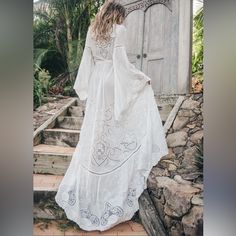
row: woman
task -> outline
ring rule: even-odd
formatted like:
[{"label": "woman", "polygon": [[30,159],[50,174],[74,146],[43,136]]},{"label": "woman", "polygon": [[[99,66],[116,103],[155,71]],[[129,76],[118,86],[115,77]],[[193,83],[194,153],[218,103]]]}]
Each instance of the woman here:
[{"label": "woman", "polygon": [[149,77],[139,70],[128,60],[125,47],[126,37],[126,29],[123,23],[125,16],[125,8],[114,1],[107,1],[102,7],[89,28],[82,58],[74,86],[76,92],[81,100],[86,100],[86,107],[84,120],[81,128],[80,139],[77,145],[68,169],[59,187],[55,200],[65,211],[69,219],[75,221],[83,230],[98,230],[103,231],[131,218],[138,209],[138,198],[146,187],[147,178],[153,166],[157,164],[161,157],[169,153],[162,124],[155,100]]}]

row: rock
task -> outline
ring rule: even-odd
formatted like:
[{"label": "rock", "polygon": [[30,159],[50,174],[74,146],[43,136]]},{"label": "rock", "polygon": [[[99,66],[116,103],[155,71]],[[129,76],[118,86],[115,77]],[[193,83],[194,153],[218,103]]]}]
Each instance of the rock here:
[{"label": "rock", "polygon": [[187,127],[184,128],[180,130],[188,133],[190,129]]},{"label": "rock", "polygon": [[178,167],[180,165],[180,161],[181,160],[175,159],[173,160],[175,165]]},{"label": "rock", "polygon": [[191,182],[189,181],[184,180],[180,175],[175,175],[174,178],[175,181],[180,184],[187,184],[191,185]]},{"label": "rock", "polygon": [[169,147],[185,146],[184,145],[186,144],[188,136],[186,132],[182,131],[179,131],[168,135],[167,138],[167,143]]},{"label": "rock", "polygon": [[189,210],[191,206],[191,199],[194,193],[198,193],[200,190],[189,185],[185,185],[179,184],[174,180],[168,177],[156,177],[157,183],[157,188],[163,188],[163,193],[165,197],[166,201],[166,203],[164,207],[164,213],[168,215],[174,217],[180,217],[187,213]]},{"label": "rock", "polygon": [[203,101],[203,96],[197,100],[199,101],[197,102],[200,102],[202,105]]},{"label": "rock", "polygon": [[[169,167],[171,165],[175,165],[176,166],[175,163],[173,161],[169,160],[165,160],[161,159],[158,164],[158,166],[164,169],[168,168],[166,169],[170,170]],[[177,168],[178,167],[176,167],[175,171]]]},{"label": "rock", "polygon": [[197,120],[197,116],[196,115],[192,117],[190,117],[189,121],[191,122],[195,122]]},{"label": "rock", "polygon": [[156,166],[154,167],[153,167],[151,172],[149,176],[149,177],[154,178],[158,176],[168,176],[168,170],[166,169],[160,168]]},{"label": "rock", "polygon": [[165,160],[174,159],[175,157],[175,153],[171,152],[173,153],[169,153],[166,155],[161,157],[161,160]]},{"label": "rock", "polygon": [[195,114],[192,110],[180,109],[177,115],[180,117],[191,117],[195,115]]},{"label": "rock", "polygon": [[201,129],[203,123],[200,121],[196,123],[197,124],[195,125]]},{"label": "rock", "polygon": [[191,129],[195,128],[196,126],[196,124],[188,124],[187,127]]},{"label": "rock", "polygon": [[203,121],[203,117],[201,113],[201,111],[197,118],[198,121]]},{"label": "rock", "polygon": [[182,173],[179,171],[180,172],[183,179],[187,180],[191,180],[192,181],[196,179],[200,176],[200,173],[198,172],[190,173],[192,172],[188,173]]},{"label": "rock", "polygon": [[177,155],[177,158],[180,159],[183,155],[183,153],[181,153]]},{"label": "rock", "polygon": [[167,164],[176,164],[171,160],[160,160],[163,162]]},{"label": "rock", "polygon": [[194,143],[189,140],[188,139],[187,146],[186,144],[187,148],[193,147],[191,146],[194,146]]},{"label": "rock", "polygon": [[193,143],[198,144],[203,137],[203,130],[200,130],[196,132],[191,135],[190,139]]},{"label": "rock", "polygon": [[172,222],[172,227],[170,228],[169,235],[172,236],[178,236],[183,235],[183,231],[181,223],[176,220],[175,220],[173,224]]},{"label": "rock", "polygon": [[193,172],[194,169],[196,171],[197,169],[195,165],[195,159],[196,149],[195,147],[191,147],[187,149],[183,152],[183,157],[181,165],[181,168],[184,168],[184,173],[189,172]]},{"label": "rock", "polygon": [[203,184],[195,183],[192,185],[197,188],[198,188],[203,191],[204,187],[203,189]]},{"label": "rock", "polygon": [[201,195],[197,194],[198,195],[194,195],[191,200],[191,203],[195,205],[198,205],[203,206],[204,205],[203,201],[203,197]]},{"label": "rock", "polygon": [[203,235],[203,207],[199,206],[194,206],[189,213],[182,218],[182,223],[185,235],[188,236],[199,236]]},{"label": "rock", "polygon": [[189,118],[187,117],[183,117],[177,116],[173,124],[173,127],[174,131],[177,131],[181,129],[186,126],[186,125],[189,121]]},{"label": "rock", "polygon": [[190,98],[190,99],[185,100],[182,105],[181,108],[184,109],[188,109],[192,110],[199,107],[200,103],[197,101],[195,101]]},{"label": "rock", "polygon": [[168,171],[176,171],[177,170],[177,166],[173,164],[169,164],[168,169]]},{"label": "rock", "polygon": [[172,148],[168,148],[168,150],[169,154],[173,154],[174,153]]},{"label": "rock", "polygon": [[197,93],[193,95],[193,99],[196,100],[200,101],[198,100],[203,97],[203,93]]},{"label": "rock", "polygon": [[184,149],[183,147],[175,147],[174,149],[173,147],[173,152],[178,155],[179,154],[183,153]]},{"label": "rock", "polygon": [[195,114],[199,115],[201,112],[200,108],[194,108],[193,111]]},{"label": "rock", "polygon": [[[200,127],[196,127],[192,129],[192,131],[191,129],[189,133],[192,134],[202,129]],[[195,124],[196,126],[196,123]]]}]

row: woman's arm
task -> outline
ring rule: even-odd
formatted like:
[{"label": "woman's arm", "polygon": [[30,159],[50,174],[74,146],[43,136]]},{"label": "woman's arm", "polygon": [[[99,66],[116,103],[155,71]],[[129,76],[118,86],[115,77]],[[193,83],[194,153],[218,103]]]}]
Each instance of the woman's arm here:
[{"label": "woman's arm", "polygon": [[94,66],[94,62],[90,45],[89,30],[88,30],[86,39],[85,46],[81,60],[79,68],[77,74],[75,82],[73,87],[75,90],[81,101],[87,99],[88,95],[88,90],[90,77],[92,73]]},{"label": "woman's arm", "polygon": [[129,62],[127,55],[126,50],[125,44],[126,46],[127,35],[125,26],[121,25],[117,25],[113,56],[114,76],[114,105],[115,119],[117,120],[121,119],[122,116],[136,100],[138,96],[144,88],[151,80],[148,76],[141,71],[136,68],[133,64]]}]

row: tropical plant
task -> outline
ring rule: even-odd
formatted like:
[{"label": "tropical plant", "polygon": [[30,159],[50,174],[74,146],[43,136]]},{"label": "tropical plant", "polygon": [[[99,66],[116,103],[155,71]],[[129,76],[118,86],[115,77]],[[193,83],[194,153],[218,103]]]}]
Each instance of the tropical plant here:
[{"label": "tropical plant", "polygon": [[60,93],[68,95],[73,95],[73,91],[72,87],[74,80],[81,58],[88,26],[89,26],[91,18],[93,18],[104,1],[105,0],[91,0],[87,1],[75,0],[42,0],[37,2],[37,6],[34,10],[34,67],[35,71],[34,92],[35,101],[36,105],[40,104],[40,97],[49,94],[56,94]]},{"label": "tropical plant", "polygon": [[33,80],[33,95],[34,105],[34,109],[41,105],[43,93],[42,94],[42,90],[40,82],[34,77]]},{"label": "tropical plant", "polygon": [[196,74],[196,76],[200,75],[202,78],[203,72],[203,7],[201,7],[197,12],[194,17],[193,20],[193,43],[192,62],[192,72],[195,77]]},{"label": "tropical plant", "polygon": [[[51,89],[48,91],[61,91],[61,87],[65,88],[64,93],[70,94],[75,77],[81,58],[84,46],[87,30],[91,20],[95,15],[102,4],[103,4],[104,0],[90,0],[86,1],[76,0],[42,0],[37,2],[37,6],[34,11],[34,51],[35,63],[36,65],[49,71],[52,78]],[[60,87],[60,90],[55,89],[56,85]],[[41,3],[41,7],[37,7],[40,5]]]},{"label": "tropical plant", "polygon": [[203,171],[203,165],[204,161],[203,154],[203,138],[202,138],[196,147],[195,162],[195,164],[198,169],[202,174]]}]

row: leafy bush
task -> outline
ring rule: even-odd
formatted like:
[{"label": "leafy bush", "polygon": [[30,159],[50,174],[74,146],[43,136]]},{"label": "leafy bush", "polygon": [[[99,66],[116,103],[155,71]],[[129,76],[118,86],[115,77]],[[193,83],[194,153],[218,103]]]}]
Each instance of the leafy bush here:
[{"label": "leafy bush", "polygon": [[34,77],[33,80],[33,95],[34,105],[34,109],[41,105],[43,93],[42,94],[42,90],[40,82]]},{"label": "leafy bush", "polygon": [[197,149],[195,157],[195,164],[200,172],[203,172],[203,166],[204,162],[203,153],[203,138],[199,141],[201,142],[197,145]]},{"label": "leafy bush", "polygon": [[[37,68],[39,67],[49,72],[52,78],[45,78],[45,72],[41,72],[42,76],[44,77],[41,82],[43,86],[42,89],[44,93],[48,92],[54,94],[62,93],[64,95],[68,94],[69,95],[74,93],[72,87],[75,77],[75,73],[79,66],[85,42],[87,30],[91,20],[95,15],[100,7],[104,2],[104,0],[91,0],[87,1],[73,0],[41,0],[35,3],[34,14],[34,22],[33,26],[34,36],[34,62]],[[37,76],[36,76],[39,82],[41,80]]]},{"label": "leafy bush", "polygon": [[51,84],[51,80],[50,82],[51,77],[48,71],[44,69],[40,69],[38,72],[38,80],[41,86],[43,94],[47,96],[48,94],[49,88]]},{"label": "leafy bush", "polygon": [[34,102],[34,109],[41,105],[43,96],[48,96],[50,87],[52,82],[50,81],[51,77],[48,71],[39,67],[36,67],[33,80],[33,86],[34,86],[33,90]]},{"label": "leafy bush", "polygon": [[200,8],[194,17],[193,22],[193,43],[192,62],[192,71],[193,75],[203,75],[203,8]]}]

